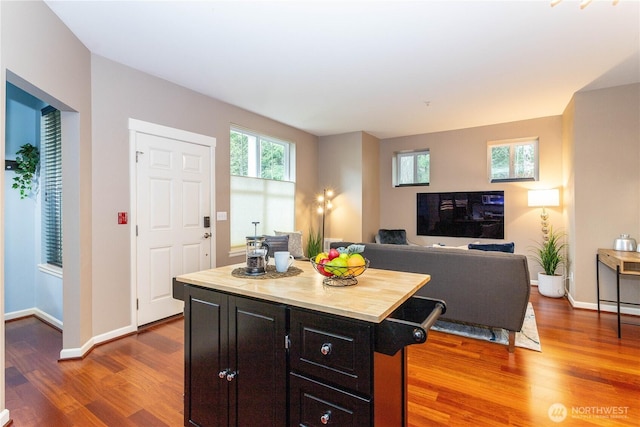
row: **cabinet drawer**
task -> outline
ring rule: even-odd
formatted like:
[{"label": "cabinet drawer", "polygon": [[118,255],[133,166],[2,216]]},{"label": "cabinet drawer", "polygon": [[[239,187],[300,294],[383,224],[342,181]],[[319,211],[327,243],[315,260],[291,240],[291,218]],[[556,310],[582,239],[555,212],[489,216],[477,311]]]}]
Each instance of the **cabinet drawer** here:
[{"label": "cabinet drawer", "polygon": [[290,353],[292,370],[311,375],[329,383],[341,386],[367,395],[371,395],[371,374],[373,353],[372,348],[372,329],[368,323],[292,309],[290,320],[290,332],[291,342]]},{"label": "cabinet drawer", "polygon": [[291,392],[291,426],[308,427],[320,427],[328,425],[362,427],[371,425],[371,401],[340,390],[302,376],[292,373],[290,378]]}]

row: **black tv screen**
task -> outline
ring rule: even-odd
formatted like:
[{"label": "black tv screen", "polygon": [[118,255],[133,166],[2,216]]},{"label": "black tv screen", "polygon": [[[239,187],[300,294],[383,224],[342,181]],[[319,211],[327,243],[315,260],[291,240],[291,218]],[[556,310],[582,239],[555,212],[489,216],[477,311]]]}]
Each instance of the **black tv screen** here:
[{"label": "black tv screen", "polygon": [[471,192],[457,192],[417,193],[417,235],[500,239],[504,239],[504,191],[475,191]]}]

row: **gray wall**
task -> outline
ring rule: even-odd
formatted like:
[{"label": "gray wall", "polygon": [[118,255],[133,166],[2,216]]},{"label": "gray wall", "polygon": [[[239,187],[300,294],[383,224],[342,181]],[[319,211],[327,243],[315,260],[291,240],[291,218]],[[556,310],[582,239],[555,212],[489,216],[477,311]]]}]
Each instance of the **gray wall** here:
[{"label": "gray wall", "polygon": [[[596,300],[596,275],[595,256],[598,248],[612,248],[614,239],[624,232],[640,241],[640,141],[640,83],[604,89],[576,93],[565,114],[568,118],[565,139],[567,158],[565,173],[567,182],[573,186],[572,191],[566,194],[567,218],[571,226],[570,241],[570,255],[573,278],[569,284],[572,299],[578,307],[594,308]],[[621,285],[622,300],[640,303],[640,289],[637,279],[623,278]],[[601,271],[603,298],[615,300],[615,274],[605,266]]]},{"label": "gray wall", "polygon": [[[306,232],[309,222],[309,205],[305,198],[316,190],[317,170],[315,158],[317,150],[317,137],[148,75],[99,56],[92,55],[93,139],[93,193],[100,197],[94,197],[92,213],[94,224],[93,257],[94,335],[102,334],[125,326],[136,319],[130,319],[130,272],[129,227],[117,225],[117,211],[131,211],[129,204],[129,142],[128,119],[132,118],[210,136],[216,137],[215,174],[216,210],[229,213],[229,130],[232,123],[285,140],[296,143],[297,180],[296,187],[296,228]],[[229,256],[229,221],[216,221],[216,262],[218,266],[244,261],[244,253],[239,257]],[[253,230],[248,223],[248,231]]]},{"label": "gray wall", "polygon": [[[505,241],[514,241],[516,253],[528,255],[530,247],[541,238],[540,215],[541,209],[527,207],[527,194],[529,189],[561,188],[563,184],[562,173],[562,121],[560,116],[550,117],[450,131],[418,135],[382,140],[380,146],[380,205],[380,228],[406,228],[409,240],[424,245],[439,243],[455,246],[464,245],[479,239],[416,236],[416,194],[421,192],[503,190],[505,194]],[[513,139],[525,137],[539,137],[540,166],[539,171],[540,180],[536,182],[490,183],[487,171],[487,141]],[[413,150],[430,148],[431,164],[431,181],[429,186],[395,188],[392,182],[392,159],[394,152],[401,150]],[[548,209],[552,225],[556,228],[563,228],[562,207]],[[533,279],[537,277],[538,266],[530,262]]]}]

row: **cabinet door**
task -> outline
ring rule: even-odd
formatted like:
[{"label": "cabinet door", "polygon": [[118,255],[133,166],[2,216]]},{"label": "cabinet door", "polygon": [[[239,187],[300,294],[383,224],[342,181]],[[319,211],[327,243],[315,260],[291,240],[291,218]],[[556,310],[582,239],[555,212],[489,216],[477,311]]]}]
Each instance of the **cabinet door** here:
[{"label": "cabinet door", "polygon": [[185,293],[185,425],[206,426],[229,426],[228,393],[228,381],[224,378],[220,379],[218,372],[229,367],[228,352],[228,308],[226,295],[194,287],[186,286]]},{"label": "cabinet door", "polygon": [[269,426],[280,427],[286,425],[287,401],[286,378],[287,374],[285,341],[286,329],[286,310],[284,306],[237,297],[229,297],[230,307],[229,342],[231,365],[236,372],[235,380],[230,383],[230,402],[231,406],[229,426]]}]

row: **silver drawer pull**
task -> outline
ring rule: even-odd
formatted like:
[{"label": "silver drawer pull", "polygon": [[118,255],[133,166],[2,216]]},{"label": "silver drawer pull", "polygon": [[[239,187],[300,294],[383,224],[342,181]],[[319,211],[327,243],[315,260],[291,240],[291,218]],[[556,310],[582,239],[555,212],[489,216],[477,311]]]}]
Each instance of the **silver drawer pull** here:
[{"label": "silver drawer pull", "polygon": [[332,349],[332,344],[330,343],[324,343],[321,347],[321,349],[320,350],[322,354],[326,356],[330,354]]},{"label": "silver drawer pull", "polygon": [[324,413],[320,418],[321,423],[324,425],[328,424],[330,421],[331,415],[331,411],[328,411]]}]

